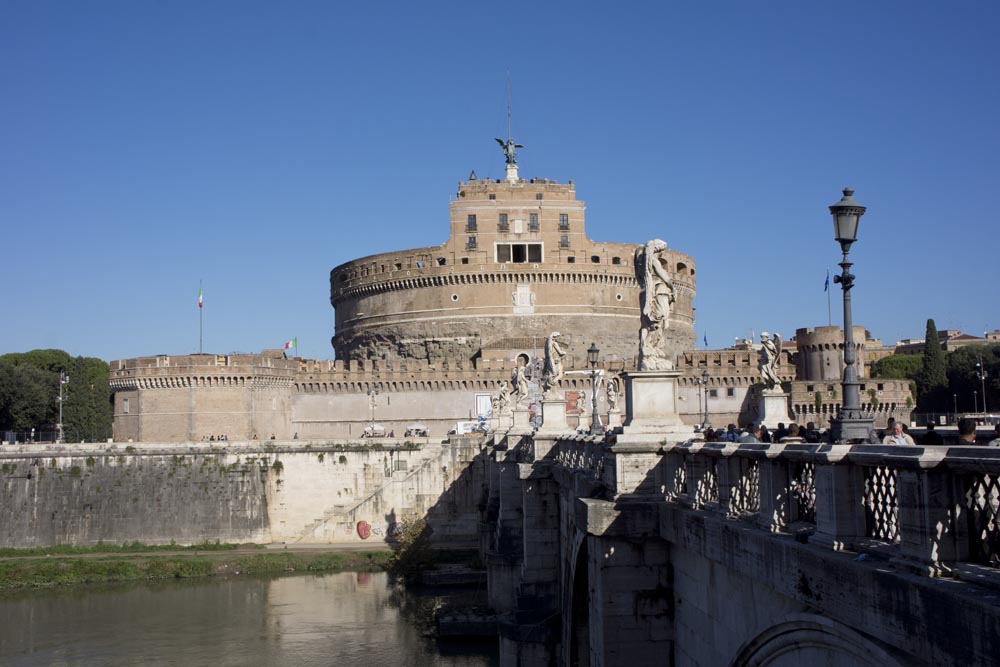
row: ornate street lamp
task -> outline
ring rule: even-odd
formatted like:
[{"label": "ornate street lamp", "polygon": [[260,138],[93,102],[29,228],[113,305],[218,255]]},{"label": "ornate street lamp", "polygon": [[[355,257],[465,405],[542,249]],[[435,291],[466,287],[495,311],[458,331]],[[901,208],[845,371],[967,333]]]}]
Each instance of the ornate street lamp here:
[{"label": "ornate street lamp", "polygon": [[587,351],[588,361],[591,367],[592,391],[592,417],[590,431],[590,435],[602,435],[605,430],[600,420],[598,412],[597,399],[598,394],[597,387],[597,366],[599,358],[599,350],[596,346],[594,342]]},{"label": "ornate street lamp", "polygon": [[873,427],[873,419],[861,410],[859,387],[856,363],[856,348],[854,342],[850,291],[853,286],[855,276],[850,273],[851,263],[848,259],[849,248],[856,241],[859,223],[867,208],[860,205],[853,199],[854,189],[844,188],[842,200],[828,207],[834,221],[835,240],[839,242],[843,253],[843,260],[839,264],[843,272],[833,279],[842,285],[844,316],[844,370],[842,380],[842,404],[837,418],[832,420],[831,431],[835,442],[865,441]]}]

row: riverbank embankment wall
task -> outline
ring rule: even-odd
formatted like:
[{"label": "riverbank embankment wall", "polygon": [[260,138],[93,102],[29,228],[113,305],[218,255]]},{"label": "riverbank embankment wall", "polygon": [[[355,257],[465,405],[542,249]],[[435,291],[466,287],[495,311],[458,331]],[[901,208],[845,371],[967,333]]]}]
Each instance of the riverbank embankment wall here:
[{"label": "riverbank embankment wall", "polygon": [[195,544],[203,542],[294,543],[387,542],[401,521],[426,517],[437,539],[454,544],[475,541],[479,485],[475,481],[479,439],[461,439],[442,443],[287,442],[200,444],[27,445],[0,449],[0,547],[20,548],[68,544],[122,543],[136,541],[151,544]]}]

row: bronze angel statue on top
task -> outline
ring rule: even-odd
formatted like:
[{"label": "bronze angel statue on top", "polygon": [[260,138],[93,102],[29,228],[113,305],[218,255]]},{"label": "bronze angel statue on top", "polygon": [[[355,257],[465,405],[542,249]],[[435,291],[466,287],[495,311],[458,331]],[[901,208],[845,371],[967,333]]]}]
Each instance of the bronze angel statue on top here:
[{"label": "bronze angel statue on top", "polygon": [[508,164],[516,164],[516,149],[523,148],[523,145],[517,144],[511,139],[505,141],[497,137],[496,140],[501,147],[505,156],[506,162]]}]

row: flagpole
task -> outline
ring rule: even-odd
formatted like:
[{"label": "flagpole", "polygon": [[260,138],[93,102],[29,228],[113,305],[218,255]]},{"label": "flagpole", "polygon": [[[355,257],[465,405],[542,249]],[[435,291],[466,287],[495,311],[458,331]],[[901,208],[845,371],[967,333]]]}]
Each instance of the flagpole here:
[{"label": "flagpole", "polygon": [[203,354],[203,283],[200,279],[199,290],[199,354]]},{"label": "flagpole", "polygon": [[825,290],[827,294],[828,298],[828,326],[832,326],[831,305],[831,291],[829,288],[829,270],[828,268]]}]

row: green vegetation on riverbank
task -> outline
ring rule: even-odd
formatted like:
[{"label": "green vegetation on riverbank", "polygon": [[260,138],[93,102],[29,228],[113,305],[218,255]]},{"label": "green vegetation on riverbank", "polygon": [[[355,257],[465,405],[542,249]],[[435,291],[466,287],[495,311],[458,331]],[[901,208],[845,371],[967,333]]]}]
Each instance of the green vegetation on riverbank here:
[{"label": "green vegetation on riverbank", "polygon": [[[190,551],[194,552],[211,551],[230,551],[238,549],[241,545],[230,543],[208,542],[192,545],[167,544],[163,545],[150,545],[136,541],[119,545],[100,542],[95,545],[69,545],[63,544],[43,547],[27,548],[0,548],[0,558],[63,555],[105,554],[125,553],[129,554],[166,551],[173,552]],[[246,545],[252,548],[265,548],[257,545]]]},{"label": "green vegetation on riverbank", "polygon": [[211,576],[277,574],[352,571],[381,571],[386,569],[392,554],[388,551],[353,551],[339,552],[305,551],[296,552],[290,551],[251,553],[229,553],[222,551],[206,554],[200,549],[198,555],[133,555],[121,557],[102,557],[93,555],[64,558],[60,557],[39,558],[35,556],[22,558],[9,558],[0,562],[0,590],[7,590],[88,583],[151,580]]}]

